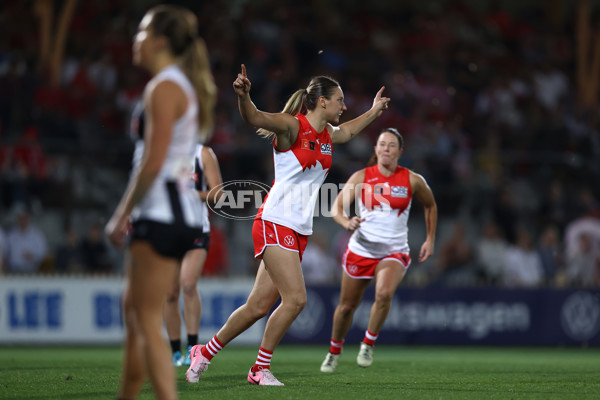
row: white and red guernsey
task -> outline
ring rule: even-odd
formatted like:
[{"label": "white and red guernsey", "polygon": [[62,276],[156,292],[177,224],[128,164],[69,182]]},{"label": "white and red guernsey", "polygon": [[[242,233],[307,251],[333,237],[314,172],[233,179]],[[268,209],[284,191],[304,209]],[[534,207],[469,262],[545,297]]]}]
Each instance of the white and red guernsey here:
[{"label": "white and red guernsey", "polygon": [[312,235],[313,213],[320,188],[329,172],[332,162],[332,145],[331,138],[326,127],[320,133],[314,129],[303,114],[299,114],[295,117],[299,120],[299,131],[297,139],[291,147],[284,151],[277,151],[274,141],[273,147],[274,169],[275,175],[272,187],[264,201],[255,219],[261,219],[290,228],[302,235]]},{"label": "white and red guernsey", "polygon": [[407,222],[412,201],[412,193],[408,169],[398,166],[393,174],[387,177],[380,173],[378,167],[374,165],[365,169],[365,175],[359,203],[359,210],[361,219],[365,219],[351,237],[349,241],[348,248],[355,254],[369,258],[381,258],[397,253],[409,254]]}]

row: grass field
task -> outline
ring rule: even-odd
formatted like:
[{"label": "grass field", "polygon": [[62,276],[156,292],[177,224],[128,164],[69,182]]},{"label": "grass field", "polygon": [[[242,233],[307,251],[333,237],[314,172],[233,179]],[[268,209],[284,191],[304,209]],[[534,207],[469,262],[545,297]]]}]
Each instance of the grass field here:
[{"label": "grass field", "polygon": [[[185,366],[177,369],[179,399],[275,399],[279,400],[290,399],[431,399],[435,400],[464,399],[490,400],[495,399],[600,399],[600,349],[513,348],[441,347],[416,347],[376,346],[374,356],[374,364],[368,369],[359,368],[354,362],[358,346],[346,345],[336,374],[323,374],[318,369],[327,350],[327,346],[280,346],[275,353],[272,366],[274,373],[286,386],[261,388],[247,384],[246,373],[255,360],[257,348],[230,346],[217,356],[198,384],[190,384],[185,381]],[[0,399],[115,399],[120,375],[121,349],[113,347],[0,347]],[[154,399],[150,385],[146,384],[139,399]]]}]

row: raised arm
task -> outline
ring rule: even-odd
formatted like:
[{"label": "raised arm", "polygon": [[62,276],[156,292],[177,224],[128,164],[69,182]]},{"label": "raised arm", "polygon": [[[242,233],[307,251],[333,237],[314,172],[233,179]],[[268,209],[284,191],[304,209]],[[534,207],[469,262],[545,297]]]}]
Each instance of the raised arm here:
[{"label": "raised arm", "polygon": [[249,92],[251,87],[251,83],[247,76],[245,65],[241,64],[241,70],[233,84],[234,91],[238,96],[238,105],[241,116],[247,123],[256,127],[261,128],[274,133],[277,138],[278,147],[286,147],[285,144],[293,138],[294,142],[299,129],[299,121],[288,113],[269,113],[258,110],[250,98]]},{"label": "raised arm", "polygon": [[428,259],[434,253],[435,243],[435,237],[437,225],[437,218],[438,216],[437,207],[433,193],[424,178],[419,174],[410,171],[410,180],[413,196],[424,206],[424,211],[427,234],[426,239],[421,247],[419,255],[419,262],[422,262]]},{"label": "raised arm", "polygon": [[201,200],[213,204],[218,201],[222,193],[222,177],[217,157],[210,147],[204,146],[202,149],[202,160],[204,175],[208,185],[208,190],[204,191],[198,191]]},{"label": "raised arm", "polygon": [[378,117],[382,114],[383,110],[387,109],[390,98],[381,96],[385,88],[384,85],[377,93],[374,100],[371,109],[353,120],[346,122],[336,127],[330,126],[332,143],[344,143],[350,140],[364,129]]},{"label": "raised arm", "polygon": [[357,216],[350,218],[347,217],[346,211],[355,200],[360,193],[365,174],[364,169],[354,173],[345,184],[343,188],[338,194],[332,205],[331,213],[334,221],[349,231],[353,231],[357,229],[364,220]]}]

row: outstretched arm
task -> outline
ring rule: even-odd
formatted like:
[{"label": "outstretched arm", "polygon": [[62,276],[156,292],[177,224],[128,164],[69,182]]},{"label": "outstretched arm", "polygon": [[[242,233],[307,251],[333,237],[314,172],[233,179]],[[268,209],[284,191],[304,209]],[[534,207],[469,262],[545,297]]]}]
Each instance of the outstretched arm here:
[{"label": "outstretched arm", "polygon": [[413,195],[424,207],[425,220],[427,232],[427,237],[420,250],[419,257],[419,262],[423,262],[429,258],[434,253],[435,241],[435,236],[437,225],[437,215],[438,217],[437,207],[433,193],[424,178],[420,175],[410,170],[410,181]]},{"label": "outstretched arm", "polygon": [[371,109],[353,120],[346,122],[336,127],[331,127],[331,137],[333,143],[345,143],[351,139],[359,133],[378,117],[382,114],[383,110],[387,109],[390,98],[381,96],[385,88],[384,85],[377,93],[374,100]]},{"label": "outstretched arm", "polygon": [[297,133],[299,129],[299,123],[296,118],[286,113],[269,113],[258,110],[250,98],[249,92],[251,87],[251,83],[247,76],[245,65],[241,64],[241,70],[233,84],[234,91],[238,96],[238,105],[241,116],[246,122],[258,128],[262,128],[275,133],[278,138],[292,135]]}]

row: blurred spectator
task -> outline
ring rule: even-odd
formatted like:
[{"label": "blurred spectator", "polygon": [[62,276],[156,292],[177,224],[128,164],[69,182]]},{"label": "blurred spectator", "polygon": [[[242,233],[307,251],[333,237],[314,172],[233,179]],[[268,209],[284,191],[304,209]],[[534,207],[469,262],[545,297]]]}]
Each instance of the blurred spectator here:
[{"label": "blurred spectator", "polygon": [[590,287],[599,284],[600,260],[597,250],[593,248],[594,239],[590,233],[583,232],[578,235],[576,240],[577,246],[567,255],[566,274],[567,283],[572,286],[583,287]]},{"label": "blurred spectator", "polygon": [[552,65],[547,61],[542,64],[542,67],[533,74],[534,91],[537,101],[549,112],[553,112],[557,109],[559,102],[565,98],[567,94],[569,82],[564,73],[559,69]]},{"label": "blurred spectator", "polygon": [[576,258],[581,250],[581,236],[585,235],[589,236],[590,246],[593,253],[593,257],[600,257],[600,218],[586,215],[573,221],[567,225],[564,236],[565,248],[565,255],[567,260]]},{"label": "blurred spectator", "polygon": [[339,275],[343,269],[337,268],[338,264],[334,258],[329,253],[329,245],[326,237],[318,233],[314,233],[308,243],[303,256],[302,263],[302,268],[305,281],[307,285],[321,285],[332,284],[339,280]]},{"label": "blurred spectator", "polygon": [[16,208],[16,225],[8,232],[7,239],[8,258],[7,259],[7,271],[15,273],[32,273],[37,272],[46,255],[47,249],[47,243],[44,234],[36,227],[30,224],[30,216],[25,206],[19,205]]},{"label": "blurred spectator", "polygon": [[533,245],[534,241],[531,232],[524,228],[518,229],[516,243],[509,246],[505,256],[505,264],[503,272],[503,282],[506,287],[539,287],[544,281],[544,274],[541,257],[535,250]]},{"label": "blurred spectator", "polygon": [[553,225],[547,225],[542,231],[537,249],[542,263],[542,267],[546,284],[551,285],[556,284],[558,276],[562,270],[563,266],[563,256],[560,235],[557,227]]},{"label": "blurred spectator", "polygon": [[442,243],[435,266],[435,275],[433,281],[434,284],[440,284],[450,286],[464,286],[472,285],[475,280],[475,274],[472,263],[474,256],[474,252],[466,236],[466,226],[461,222],[455,222],[451,233],[444,243]]},{"label": "blurred spectator", "polygon": [[499,228],[493,221],[489,221],[484,224],[482,229],[480,238],[477,244],[477,261],[480,269],[478,272],[480,282],[487,285],[492,285],[500,283],[504,267],[504,259],[508,245],[506,241],[503,237]]},{"label": "blurred spectator", "polygon": [[542,230],[538,246],[538,250],[540,257],[546,283],[551,284],[557,283],[556,280],[563,267],[563,257],[560,236],[558,228],[553,225],[548,225]]},{"label": "blurred spectator", "polygon": [[91,224],[85,237],[80,242],[78,246],[84,270],[90,273],[109,273],[113,272],[113,267],[110,258],[107,245],[104,241],[103,228],[103,224],[100,222],[95,222]]},{"label": "blurred spectator", "polygon": [[83,268],[81,261],[82,257],[78,244],[79,239],[76,231],[72,227],[66,230],[65,239],[57,248],[55,253],[54,268],[55,272],[62,273],[82,272]]},{"label": "blurred spectator", "polygon": [[0,176],[2,180],[3,203],[8,209],[17,203],[22,203],[28,206],[31,205],[32,197],[40,198],[44,192],[46,181],[46,158],[43,150],[38,140],[39,132],[37,126],[28,126],[14,145],[4,145],[0,150]]}]

